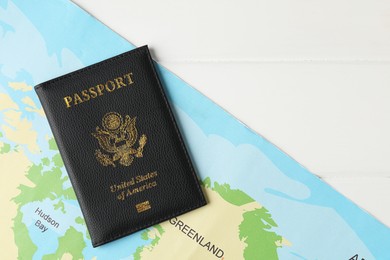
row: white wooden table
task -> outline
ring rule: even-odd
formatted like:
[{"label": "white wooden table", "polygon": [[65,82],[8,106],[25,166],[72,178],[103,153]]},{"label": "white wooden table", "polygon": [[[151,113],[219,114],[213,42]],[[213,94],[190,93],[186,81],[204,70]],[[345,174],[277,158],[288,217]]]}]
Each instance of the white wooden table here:
[{"label": "white wooden table", "polygon": [[188,1],[73,0],[80,6],[137,46],[148,44],[153,51],[154,58],[228,111],[244,123],[265,137],[329,184],[390,227],[390,1],[348,0],[341,1],[331,0],[314,1],[300,0],[293,1],[285,0],[268,1],[262,0],[237,1],[221,0],[208,1],[204,0]]}]

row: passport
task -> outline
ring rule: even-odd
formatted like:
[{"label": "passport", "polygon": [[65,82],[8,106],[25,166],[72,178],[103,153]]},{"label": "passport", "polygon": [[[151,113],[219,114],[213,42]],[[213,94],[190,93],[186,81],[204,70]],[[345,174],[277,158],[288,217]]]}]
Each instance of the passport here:
[{"label": "passport", "polygon": [[206,202],[195,171],[162,85],[156,71],[147,46],[143,46],[122,54],[35,86],[35,90],[44,110],[84,217],[94,247],[101,245],[203,206]]}]

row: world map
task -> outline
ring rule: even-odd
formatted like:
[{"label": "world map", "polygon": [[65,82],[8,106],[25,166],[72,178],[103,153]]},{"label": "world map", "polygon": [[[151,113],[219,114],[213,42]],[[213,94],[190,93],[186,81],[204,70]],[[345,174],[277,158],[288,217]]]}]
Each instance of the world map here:
[{"label": "world map", "polygon": [[206,206],[97,248],[93,248],[80,208],[46,118],[35,92],[33,86],[44,81],[94,63],[135,47],[70,2],[63,0],[54,0],[49,6],[43,1],[0,1],[0,177],[3,184],[0,195],[1,206],[0,241],[5,249],[0,254],[5,259],[157,259],[269,259],[349,259],[358,254],[359,259],[390,259],[388,248],[390,237],[390,230],[312,174],[269,142],[246,127],[226,112],[169,71],[156,63],[201,182],[208,201]]}]

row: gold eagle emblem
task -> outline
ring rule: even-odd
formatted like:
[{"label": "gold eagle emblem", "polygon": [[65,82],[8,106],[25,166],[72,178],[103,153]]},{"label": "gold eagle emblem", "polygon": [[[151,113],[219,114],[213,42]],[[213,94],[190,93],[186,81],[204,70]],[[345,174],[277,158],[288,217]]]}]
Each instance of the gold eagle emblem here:
[{"label": "gold eagle emblem", "polygon": [[[100,148],[95,151],[95,156],[99,163],[100,163],[104,166],[110,166],[116,167],[116,162],[124,166],[130,166],[132,163],[135,157],[139,158],[143,156],[143,150],[147,140],[146,134],[142,134],[138,141],[138,149],[132,148],[137,141],[138,137],[138,132],[136,126],[136,117],[132,118],[126,114],[124,122],[122,117],[119,113],[113,112],[109,112],[104,115],[102,119],[102,125],[103,129],[98,126],[95,132],[91,134],[98,140]],[[101,150],[105,152],[104,154]]]}]

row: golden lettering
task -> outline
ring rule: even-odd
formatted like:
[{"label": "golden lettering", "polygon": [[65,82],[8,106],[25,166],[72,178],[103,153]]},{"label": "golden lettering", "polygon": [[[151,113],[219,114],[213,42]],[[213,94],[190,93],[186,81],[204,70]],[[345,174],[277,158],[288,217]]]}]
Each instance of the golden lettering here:
[{"label": "golden lettering", "polygon": [[74,95],[74,105],[76,105],[83,102],[80,96],[76,93]]},{"label": "golden lettering", "polygon": [[96,98],[97,96],[97,92],[96,92],[94,87],[90,87],[89,90],[91,98]]},{"label": "golden lettering", "polygon": [[157,185],[157,180],[151,180],[157,177],[158,175],[157,171],[152,171],[154,172],[150,172],[143,175],[138,175],[127,180],[119,183],[113,184],[109,187],[110,192],[112,193],[116,193],[118,195],[116,195],[118,200],[125,200],[125,198],[129,197],[135,194],[143,192],[147,190],[155,188]]},{"label": "golden lettering", "polygon": [[[108,92],[111,92],[115,90],[116,86],[114,82],[110,80],[106,82],[105,87]],[[109,84],[111,84],[112,88],[112,89],[109,88]]]},{"label": "golden lettering", "polygon": [[83,97],[83,101],[89,101],[90,100],[90,96],[88,92],[88,90],[84,90],[82,91],[81,92]]},{"label": "golden lettering", "polygon": [[64,100],[66,104],[67,108],[70,108],[71,104],[70,106],[70,102],[72,102],[72,98],[70,96],[66,96],[65,98],[64,96]]},{"label": "golden lettering", "polygon": [[98,94],[99,94],[99,96],[103,95],[103,92],[101,91],[103,91],[105,86],[102,84],[100,84],[96,86]]},{"label": "golden lettering", "polygon": [[115,78],[114,81],[115,81],[117,85],[117,89],[121,88],[123,86],[128,86],[123,82],[123,78],[121,77],[117,77],[119,78]]},{"label": "golden lettering", "polygon": [[130,72],[130,73],[124,75],[122,76],[128,79],[128,83],[129,85],[134,83],[131,77],[131,76],[134,74]]},{"label": "golden lettering", "polygon": [[137,183],[148,180],[148,179],[155,178],[157,175],[157,171],[153,171],[155,172],[151,172],[144,175],[140,175],[136,176],[136,183]]},{"label": "golden lettering", "polygon": [[95,98],[99,96],[103,96],[105,91],[109,92],[109,93],[122,88],[130,85],[134,83],[133,76],[133,72],[128,73],[121,76],[117,77],[112,80],[108,80],[105,84],[97,84],[97,85],[83,90],[78,93],[73,93],[72,95],[66,96],[63,99],[67,108],[71,107],[90,100]]}]

